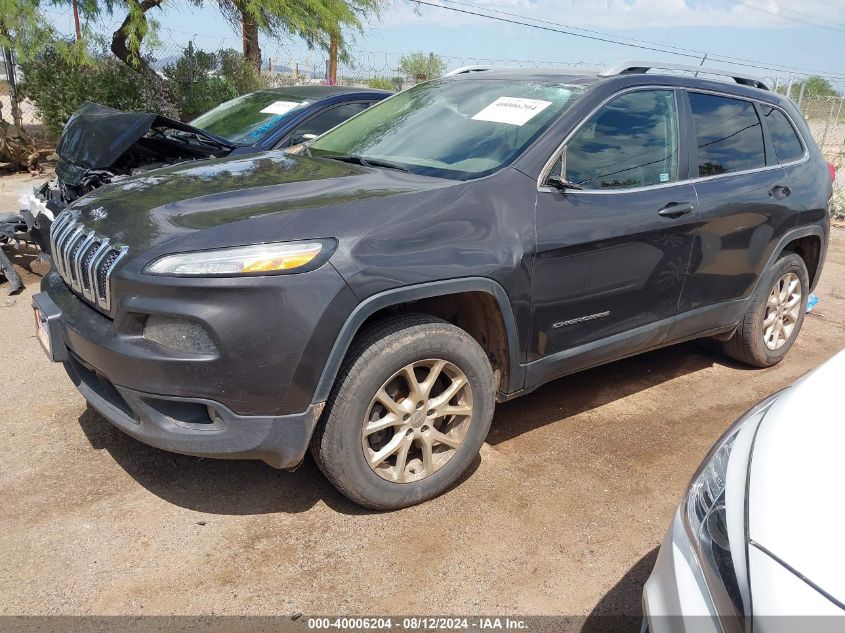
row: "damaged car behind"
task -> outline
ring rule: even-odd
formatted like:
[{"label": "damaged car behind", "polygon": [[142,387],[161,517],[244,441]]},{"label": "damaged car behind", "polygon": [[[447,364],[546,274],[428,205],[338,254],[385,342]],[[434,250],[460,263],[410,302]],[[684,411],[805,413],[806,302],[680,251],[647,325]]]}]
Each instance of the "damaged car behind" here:
[{"label": "damaged car behind", "polygon": [[105,184],[154,169],[183,162],[248,154],[294,146],[319,135],[391,94],[383,90],[337,86],[305,85],[261,90],[237,97],[186,123],[148,112],[125,112],[94,103],[86,103],[68,120],[56,149],[59,159],[56,165],[56,178],[19,195],[20,214],[11,214],[4,218],[7,224],[14,224],[15,239],[33,242],[48,252],[47,230],[54,217],[68,204]]}]

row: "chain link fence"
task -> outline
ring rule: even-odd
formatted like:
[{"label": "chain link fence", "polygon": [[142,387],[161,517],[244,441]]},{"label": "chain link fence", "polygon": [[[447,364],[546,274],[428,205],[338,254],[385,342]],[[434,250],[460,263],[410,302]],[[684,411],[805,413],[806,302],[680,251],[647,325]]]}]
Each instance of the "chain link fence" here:
[{"label": "chain link fence", "polygon": [[[349,52],[348,58],[338,60],[336,76],[336,83],[340,85],[364,86],[377,80],[388,80],[404,88],[421,81],[440,76],[446,71],[469,65],[523,67],[532,68],[562,68],[574,70],[600,69],[603,65],[581,61],[540,61],[474,56],[447,56],[425,51],[390,52],[354,49]],[[260,75],[271,86],[295,85],[305,83],[327,83],[329,76],[329,59],[325,51],[304,49],[282,45],[266,45],[262,50]],[[158,46],[150,55],[156,70],[160,72],[180,58],[193,53],[239,49],[241,43],[227,40],[217,42],[215,47],[203,47],[200,40],[193,42],[188,46],[181,46],[171,41]]]},{"label": "chain link fence", "polygon": [[799,100],[797,105],[807,121],[814,138],[827,159],[835,166],[837,173],[837,179],[834,183],[833,207],[835,215],[841,220],[845,214],[845,97],[835,96],[805,96]]}]

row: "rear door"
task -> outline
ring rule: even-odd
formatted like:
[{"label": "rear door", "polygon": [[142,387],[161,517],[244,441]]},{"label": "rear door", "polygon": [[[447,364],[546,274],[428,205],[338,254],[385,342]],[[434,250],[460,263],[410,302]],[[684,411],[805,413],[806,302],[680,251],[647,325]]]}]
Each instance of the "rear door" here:
[{"label": "rear door", "polygon": [[697,216],[694,187],[685,181],[688,163],[681,148],[684,131],[679,125],[679,94],[671,88],[641,88],[614,96],[574,132],[550,172],[578,184],[582,190],[541,187],[537,201],[537,251],[532,274],[533,338],[529,351],[529,361],[565,353],[569,350],[605,339],[620,335],[627,340],[621,345],[630,353],[657,343],[666,331],[648,327],[675,315],[690,255]]},{"label": "rear door", "polygon": [[[786,172],[779,164],[771,143],[761,122],[763,107],[751,100],[737,97],[689,90],[688,96],[696,149],[691,162],[698,175],[695,185],[700,211],[700,224],[697,230],[689,271],[681,301],[681,312],[746,297],[751,292],[771,250],[771,243],[796,224],[797,216],[791,206],[794,201]],[[714,322],[713,327],[723,324]]]}]

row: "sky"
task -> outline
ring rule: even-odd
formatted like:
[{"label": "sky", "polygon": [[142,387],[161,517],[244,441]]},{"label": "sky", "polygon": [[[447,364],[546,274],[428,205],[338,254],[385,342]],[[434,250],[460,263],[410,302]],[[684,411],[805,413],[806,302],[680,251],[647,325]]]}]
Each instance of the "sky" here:
[{"label": "sky", "polygon": [[[703,55],[742,58],[750,63],[773,68],[754,68],[709,60],[705,65],[737,69],[772,81],[776,75],[786,79],[791,68],[803,74],[809,71],[830,77],[845,91],[845,0],[804,0],[800,4],[787,0],[424,0],[442,7],[420,5],[409,0],[394,0],[378,19],[370,19],[361,34],[347,34],[354,39],[352,56],[358,66],[378,70],[396,65],[399,54],[414,51],[432,52],[444,57],[448,68],[475,63],[546,63],[558,65],[576,64],[594,67],[631,59],[656,60],[698,65]],[[160,39],[183,47],[190,38],[199,49],[240,48],[240,34],[220,16],[212,3],[193,8],[177,0],[170,0],[154,15],[161,25]],[[278,65],[292,62],[319,63],[324,56],[308,52],[302,43],[290,37],[284,41],[263,41],[263,53]],[[579,29],[578,33],[608,39],[656,43],[661,51],[646,50],[554,32]],[[51,17],[58,28],[69,33],[73,27],[69,10],[53,10]],[[486,14],[505,20],[532,23],[547,30],[470,15],[441,7]],[[117,15],[95,26],[102,31],[111,31],[123,17]]]}]

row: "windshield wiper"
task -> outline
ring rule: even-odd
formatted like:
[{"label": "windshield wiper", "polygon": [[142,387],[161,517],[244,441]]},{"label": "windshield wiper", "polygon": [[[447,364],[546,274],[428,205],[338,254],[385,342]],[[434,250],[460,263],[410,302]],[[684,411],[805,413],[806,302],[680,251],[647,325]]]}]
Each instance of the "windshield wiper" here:
[{"label": "windshield wiper", "polygon": [[368,167],[381,167],[408,172],[408,169],[401,165],[393,162],[376,158],[367,157],[360,155],[352,155],[330,154],[322,157],[334,160],[356,163]]}]

